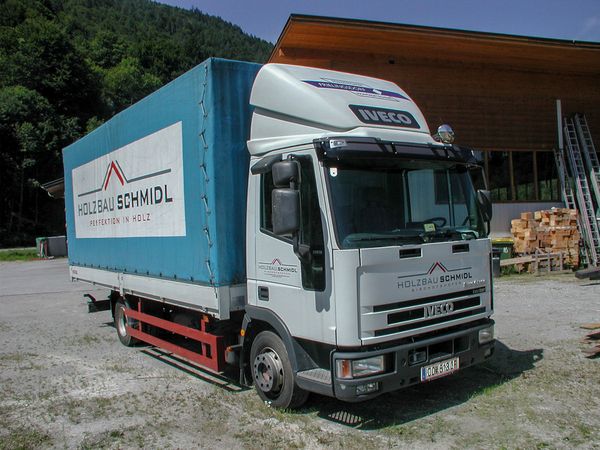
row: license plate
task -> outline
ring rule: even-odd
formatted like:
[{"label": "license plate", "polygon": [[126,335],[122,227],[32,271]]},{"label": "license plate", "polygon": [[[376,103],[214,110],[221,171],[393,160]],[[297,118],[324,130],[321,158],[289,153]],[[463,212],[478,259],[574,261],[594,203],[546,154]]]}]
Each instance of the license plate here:
[{"label": "license plate", "polygon": [[431,380],[448,375],[458,370],[459,370],[459,357],[454,358],[438,362],[421,368],[421,380],[422,382]]}]

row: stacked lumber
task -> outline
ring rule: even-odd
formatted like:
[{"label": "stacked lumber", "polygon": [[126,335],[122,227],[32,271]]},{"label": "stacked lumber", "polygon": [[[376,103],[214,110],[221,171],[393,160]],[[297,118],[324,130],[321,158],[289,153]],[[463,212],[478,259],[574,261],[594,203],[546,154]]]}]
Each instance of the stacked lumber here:
[{"label": "stacked lumber", "polygon": [[577,210],[563,208],[554,208],[547,210],[521,213],[521,217],[511,221],[511,230],[514,241],[514,252],[523,255],[533,254],[540,251],[547,253],[562,253],[565,264],[575,267],[579,266],[579,244],[580,236],[577,226]]}]

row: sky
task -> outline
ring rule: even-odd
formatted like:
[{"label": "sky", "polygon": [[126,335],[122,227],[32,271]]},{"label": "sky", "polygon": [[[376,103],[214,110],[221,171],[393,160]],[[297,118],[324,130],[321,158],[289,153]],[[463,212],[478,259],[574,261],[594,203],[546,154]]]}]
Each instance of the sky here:
[{"label": "sky", "polygon": [[196,8],[207,14],[218,16],[242,28],[245,32],[274,43],[279,36],[290,14],[303,14],[408,24],[539,37],[600,42],[600,0],[410,0],[211,0],[157,0],[164,3],[188,9]]}]

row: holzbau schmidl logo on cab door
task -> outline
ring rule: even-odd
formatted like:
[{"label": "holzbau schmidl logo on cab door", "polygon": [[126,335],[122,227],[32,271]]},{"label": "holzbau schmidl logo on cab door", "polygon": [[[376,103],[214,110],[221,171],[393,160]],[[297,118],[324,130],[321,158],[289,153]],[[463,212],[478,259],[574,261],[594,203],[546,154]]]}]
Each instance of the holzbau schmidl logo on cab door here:
[{"label": "holzbau schmidl logo on cab door", "polygon": [[297,276],[298,272],[298,266],[291,264],[283,264],[279,258],[275,258],[269,262],[259,262],[258,267],[259,271],[263,274],[270,277],[277,278],[284,278],[288,279]]},{"label": "holzbau schmidl logo on cab door", "polygon": [[183,185],[182,130],[181,121],[142,138],[77,168],[72,170],[75,223],[76,238],[141,237],[185,236],[185,214]]}]

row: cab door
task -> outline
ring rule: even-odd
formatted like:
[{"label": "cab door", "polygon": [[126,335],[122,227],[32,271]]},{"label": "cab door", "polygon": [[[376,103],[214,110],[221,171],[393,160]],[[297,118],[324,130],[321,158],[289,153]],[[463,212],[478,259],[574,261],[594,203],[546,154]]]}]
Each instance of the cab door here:
[{"label": "cab door", "polygon": [[310,258],[303,263],[294,252],[291,237],[278,236],[273,233],[271,200],[274,187],[271,172],[263,173],[254,194],[259,208],[254,217],[257,231],[255,235],[255,284],[249,280],[248,289],[256,289],[256,293],[249,293],[249,299],[255,299],[254,305],[272,310],[285,323],[292,336],[326,343],[335,344],[335,317],[331,300],[331,272],[325,269],[329,266],[329,251],[326,250],[324,221],[326,216],[321,206],[322,194],[313,157],[308,154],[295,154],[294,158],[301,164],[301,180],[299,185],[301,209],[301,225],[299,233],[299,244],[309,246]]}]

